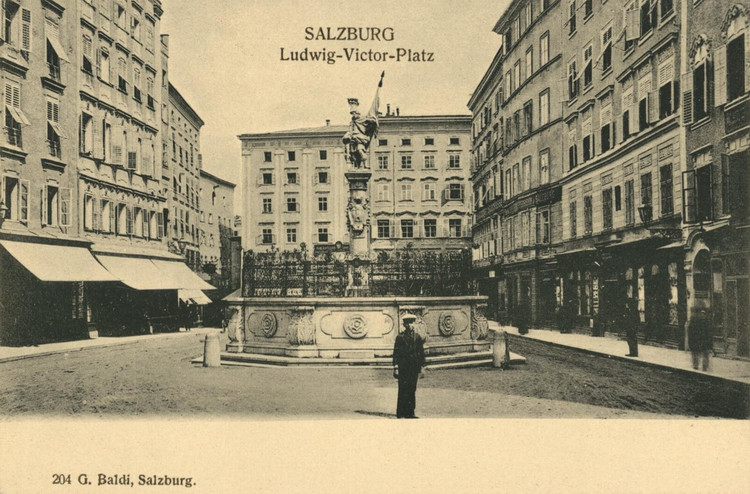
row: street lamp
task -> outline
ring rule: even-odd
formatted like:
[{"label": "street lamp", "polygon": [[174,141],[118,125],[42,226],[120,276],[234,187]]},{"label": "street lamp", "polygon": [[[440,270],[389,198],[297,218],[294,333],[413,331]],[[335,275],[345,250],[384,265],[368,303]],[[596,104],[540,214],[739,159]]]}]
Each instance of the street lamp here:
[{"label": "street lamp", "polygon": [[638,211],[641,221],[644,225],[648,225],[651,222],[652,218],[653,209],[651,205],[644,205],[640,207],[639,206]]}]

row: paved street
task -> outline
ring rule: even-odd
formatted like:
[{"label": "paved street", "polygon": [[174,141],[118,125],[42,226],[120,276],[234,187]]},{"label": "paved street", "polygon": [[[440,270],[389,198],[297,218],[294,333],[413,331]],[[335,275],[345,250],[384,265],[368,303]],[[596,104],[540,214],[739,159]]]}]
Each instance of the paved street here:
[{"label": "paved street", "polygon": [[[179,337],[146,339],[131,344],[37,357],[0,364],[0,413],[7,416],[35,414],[103,416],[223,414],[261,418],[337,417],[349,419],[391,417],[395,408],[396,384],[388,371],[369,368],[273,368],[227,367],[210,369],[193,366],[189,361],[202,352],[201,335],[185,334]],[[747,389],[736,383],[714,382],[674,372],[625,363],[527,340],[516,342],[514,350],[528,358],[528,363],[507,371],[489,368],[432,371],[420,384],[417,395],[417,411],[421,417],[500,417],[673,418],[699,416],[748,417]]]}]

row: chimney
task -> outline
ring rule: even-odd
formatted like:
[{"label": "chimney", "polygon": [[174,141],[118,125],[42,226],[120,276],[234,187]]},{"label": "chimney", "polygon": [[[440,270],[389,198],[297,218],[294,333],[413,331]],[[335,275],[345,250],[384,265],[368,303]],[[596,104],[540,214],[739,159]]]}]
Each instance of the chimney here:
[{"label": "chimney", "polygon": [[325,120],[326,126],[330,126],[330,119],[327,119]]},{"label": "chimney", "polygon": [[399,107],[396,107],[396,116],[400,116],[400,111]]},{"label": "chimney", "polygon": [[391,106],[389,102],[387,105],[387,107],[386,116],[390,116],[391,114]]}]

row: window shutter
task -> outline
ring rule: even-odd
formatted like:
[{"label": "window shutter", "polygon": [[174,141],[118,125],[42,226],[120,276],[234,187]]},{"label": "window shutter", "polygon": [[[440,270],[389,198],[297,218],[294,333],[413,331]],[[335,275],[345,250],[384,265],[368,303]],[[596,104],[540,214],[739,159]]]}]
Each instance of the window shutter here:
[{"label": "window shutter", "polygon": [[163,216],[163,212],[158,212],[156,213],[157,217],[157,239],[162,239],[164,234]]},{"label": "window shutter", "polygon": [[21,14],[22,14],[21,35],[21,49],[27,52],[31,52],[32,46],[32,16],[30,10],[23,8]]},{"label": "window shutter", "polygon": [[125,207],[126,215],[126,229],[125,233],[128,235],[132,235],[133,233],[133,211],[131,207],[126,205]]},{"label": "window shutter", "polygon": [[659,65],[658,72],[658,86],[661,87],[674,79],[674,62],[673,58],[669,58],[668,60]]},{"label": "window shutter", "polygon": [[714,103],[716,106],[720,106],[726,103],[727,93],[726,47],[726,45],[720,45],[716,48],[714,60],[714,95],[715,99]]},{"label": "window shutter", "polygon": [[19,199],[19,221],[28,222],[29,200],[29,190],[30,186],[28,180],[20,180],[19,183],[20,188]]},{"label": "window shutter", "polygon": [[696,221],[696,191],[695,170],[689,170],[682,173],[683,205],[683,217],[685,223],[691,223]]},{"label": "window shutter", "polygon": [[122,126],[118,125],[113,125],[111,130],[112,142],[112,161],[114,164],[123,165],[123,155],[124,151],[123,146],[124,146],[123,137],[123,130]]},{"label": "window shutter", "polygon": [[96,117],[93,117],[92,120],[91,125],[93,137],[92,138],[93,145],[92,156],[96,159],[104,159],[103,127],[103,121]]},{"label": "window shutter", "polygon": [[649,124],[656,123],[659,119],[658,96],[658,91],[650,91],[647,96],[647,110],[648,122]]},{"label": "window shutter", "polygon": [[86,152],[84,134],[84,127],[83,114],[79,114],[79,151],[82,153]]},{"label": "window shutter", "polygon": [[681,88],[682,86],[682,115],[683,125],[690,125],[693,121],[693,75],[691,71],[682,75]]},{"label": "window shutter", "polygon": [[42,225],[46,225],[48,221],[47,212],[47,185],[42,186],[41,193],[41,206],[40,208]]},{"label": "window shutter", "polygon": [[71,188],[59,188],[60,200],[60,226],[70,226],[71,214]]},{"label": "window shutter", "polygon": [[110,218],[110,227],[109,232],[114,233],[118,233],[116,226],[117,226],[117,222],[116,207],[114,202],[110,202],[109,210]]},{"label": "window shutter", "polygon": [[93,212],[92,216],[93,222],[92,228],[96,231],[101,231],[101,212],[99,200],[95,198],[92,198],[91,205]]},{"label": "window shutter", "polygon": [[149,211],[144,209],[143,211],[142,209],[142,236],[145,238],[149,238]]},{"label": "window shutter", "polygon": [[96,76],[101,79],[102,75],[102,62],[101,49],[97,49],[96,54]]},{"label": "window shutter", "polygon": [[3,21],[4,22],[0,22],[0,38],[4,41],[6,40],[5,23],[5,2],[3,1],[1,2],[0,3],[0,17]]}]

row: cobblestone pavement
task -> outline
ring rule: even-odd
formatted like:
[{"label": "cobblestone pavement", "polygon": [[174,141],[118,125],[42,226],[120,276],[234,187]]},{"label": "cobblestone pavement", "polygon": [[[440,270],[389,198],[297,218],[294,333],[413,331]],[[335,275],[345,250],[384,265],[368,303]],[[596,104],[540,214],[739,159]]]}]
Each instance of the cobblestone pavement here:
[{"label": "cobblestone pavement", "polygon": [[[186,335],[180,338],[142,340],[133,344],[39,357],[0,364],[0,415],[97,416],[103,417],[145,415],[192,416],[210,414],[268,419],[323,418],[391,418],[395,409],[397,385],[388,370],[365,368],[263,368],[239,367],[201,368],[189,362],[202,352],[201,335]],[[698,416],[748,417],[747,388],[706,381],[684,375],[625,363],[526,340],[513,349],[528,358],[528,363],[506,371],[490,368],[430,371],[417,390],[417,414],[424,417],[645,418],[674,418]]]}]

